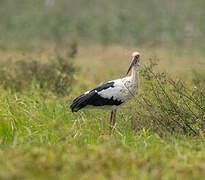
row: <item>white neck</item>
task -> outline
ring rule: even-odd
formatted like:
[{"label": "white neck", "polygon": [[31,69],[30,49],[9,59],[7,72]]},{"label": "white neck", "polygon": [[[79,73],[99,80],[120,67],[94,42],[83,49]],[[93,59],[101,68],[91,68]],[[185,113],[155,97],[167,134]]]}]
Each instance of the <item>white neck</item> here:
[{"label": "white neck", "polygon": [[135,86],[139,87],[139,81],[140,83],[139,74],[139,66],[134,66],[132,67],[131,80],[132,84],[137,85]]}]

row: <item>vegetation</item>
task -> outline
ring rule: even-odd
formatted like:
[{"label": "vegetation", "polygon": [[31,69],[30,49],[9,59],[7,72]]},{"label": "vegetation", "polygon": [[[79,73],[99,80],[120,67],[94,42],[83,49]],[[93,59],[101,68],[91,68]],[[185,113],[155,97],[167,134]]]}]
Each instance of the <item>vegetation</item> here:
[{"label": "vegetation", "polygon": [[205,123],[204,116],[205,118],[204,100],[204,88],[200,87],[190,88],[183,81],[179,79],[177,80],[167,76],[166,73],[158,73],[154,72],[153,68],[156,64],[151,61],[150,64],[143,69],[142,74],[145,79],[143,86],[143,91],[140,97],[136,98],[137,104],[135,111],[136,113],[133,112],[133,123],[135,124],[135,128],[139,130],[139,124],[143,124],[143,129],[147,126],[150,130],[151,126],[157,132],[162,135],[177,133],[191,135],[199,135],[199,132],[204,130],[200,123]]},{"label": "vegetation", "polygon": [[[107,49],[107,54],[102,50],[95,49],[97,56],[89,55],[89,48],[83,49],[81,47],[82,57],[80,54],[73,60],[81,69],[80,73],[75,73],[75,82],[72,87],[73,91],[69,94],[58,95],[50,89],[46,93],[42,93],[42,89],[38,88],[38,82],[34,81],[31,89],[18,92],[10,91],[10,88],[5,89],[3,85],[1,89],[0,114],[0,178],[3,179],[63,179],[67,178],[84,179],[89,179],[93,178],[102,179],[122,179],[126,178],[133,179],[179,179],[183,178],[188,179],[203,179],[204,175],[204,143],[205,138],[203,132],[203,128],[197,120],[204,122],[204,111],[196,105],[204,107],[204,100],[194,102],[202,97],[203,93],[199,96],[203,87],[197,87],[200,89],[189,89],[195,84],[190,82],[183,84],[186,88],[182,88],[182,84],[174,80],[163,74],[157,74],[157,70],[146,59],[142,59],[143,64],[141,71],[141,87],[138,96],[124,106],[118,111],[117,124],[113,133],[109,136],[109,129],[108,125],[109,113],[97,110],[83,110],[78,113],[71,113],[69,107],[73,98],[89,88],[93,87],[99,83],[98,81],[106,80],[116,77],[125,70],[130,61],[125,61],[123,55],[119,54],[122,59],[115,58],[111,63],[109,58],[116,55],[115,48]],[[186,98],[187,93],[197,93],[189,97],[193,99]],[[173,82],[181,84],[175,88]],[[109,64],[112,68],[103,68]],[[104,60],[96,60],[102,56]],[[89,64],[91,64],[97,68],[91,68]],[[111,69],[116,67],[116,73]],[[100,69],[102,71],[93,76]],[[88,53],[85,58],[84,51]],[[163,94],[164,89],[168,95]],[[37,57],[34,52],[32,56]],[[45,53],[45,62],[47,62]],[[99,54],[100,50],[103,54]],[[170,98],[169,102],[166,98]],[[85,75],[87,79],[85,82]]]},{"label": "vegetation", "polygon": [[73,76],[74,68],[69,59],[58,56],[46,63],[42,63],[38,61],[34,60],[28,60],[26,59],[14,61],[15,60],[8,60],[2,63],[0,67],[0,81],[3,88],[8,89],[15,91],[30,90],[34,85],[38,87],[45,92],[51,91],[57,94],[62,95],[68,94],[69,89],[70,91],[71,84],[73,80]]},{"label": "vegetation", "polygon": [[[118,0],[111,1],[73,0],[37,0],[33,1],[21,0],[17,1],[7,0],[0,0],[0,145],[0,179],[126,179],[205,179],[205,95],[204,52],[205,47],[204,38],[205,26],[203,20],[205,2],[201,0],[196,1],[184,0],[179,1],[175,0],[170,1],[156,0],[148,1],[132,0],[128,1]],[[72,113],[69,108],[72,101],[75,97],[104,81],[118,78],[124,76],[130,62],[129,58],[131,53],[136,50],[140,52],[142,56],[140,75],[141,84],[138,95],[118,110],[116,126],[111,134],[108,126],[109,112],[98,110],[83,110],[77,113]]]}]

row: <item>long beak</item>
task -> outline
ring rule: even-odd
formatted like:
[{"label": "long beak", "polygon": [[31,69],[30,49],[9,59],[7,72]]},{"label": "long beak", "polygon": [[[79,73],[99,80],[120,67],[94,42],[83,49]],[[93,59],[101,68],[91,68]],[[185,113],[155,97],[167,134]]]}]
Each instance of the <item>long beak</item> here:
[{"label": "long beak", "polygon": [[128,70],[126,74],[127,76],[128,74],[136,62],[136,60],[137,59],[133,58]]}]

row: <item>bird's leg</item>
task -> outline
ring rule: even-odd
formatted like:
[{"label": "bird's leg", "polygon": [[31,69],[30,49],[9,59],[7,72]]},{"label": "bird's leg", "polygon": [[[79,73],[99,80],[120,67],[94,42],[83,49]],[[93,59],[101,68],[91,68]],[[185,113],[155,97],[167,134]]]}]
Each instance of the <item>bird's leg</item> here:
[{"label": "bird's leg", "polygon": [[113,119],[113,115],[114,111],[112,109],[111,113],[110,120],[109,124],[110,122],[110,130],[112,130]]},{"label": "bird's leg", "polygon": [[116,121],[116,114],[117,110],[114,110],[113,116],[112,129],[115,125]]}]

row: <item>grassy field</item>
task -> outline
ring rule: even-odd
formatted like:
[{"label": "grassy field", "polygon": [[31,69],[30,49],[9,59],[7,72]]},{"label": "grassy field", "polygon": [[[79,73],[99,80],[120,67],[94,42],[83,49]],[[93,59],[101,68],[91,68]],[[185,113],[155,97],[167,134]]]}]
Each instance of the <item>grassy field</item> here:
[{"label": "grassy field", "polygon": [[[143,116],[148,118],[147,126],[136,131],[133,130],[131,122],[138,117],[137,111],[146,112],[143,108],[141,109],[136,99],[140,98],[145,90],[146,83],[144,77],[141,77],[142,83],[138,97],[125,105],[118,111],[117,118],[117,124],[114,132],[110,135],[108,126],[109,112],[96,110],[83,110],[78,113],[71,113],[69,107],[73,99],[85,91],[96,86],[101,82],[117,78],[124,76],[130,62],[130,55],[134,49],[142,53],[142,67],[147,64],[149,58],[157,57],[159,59],[156,71],[165,71],[169,72],[169,76],[180,78],[188,82],[188,86],[192,88],[193,70],[203,71],[204,67],[203,54],[194,49],[192,50],[173,48],[143,48],[111,46],[107,48],[99,46],[92,47],[79,47],[76,57],[71,60],[77,70],[74,74],[74,81],[72,84],[72,91],[68,94],[64,96],[59,96],[48,89],[45,93],[39,86],[34,84],[28,92],[24,90],[17,92],[1,87],[0,106],[0,179],[94,179],[203,179],[205,175],[205,137],[202,131],[196,136],[178,133],[159,135],[160,129],[152,130],[152,119],[148,116]],[[4,51],[1,52],[1,60],[13,59],[36,59],[42,61],[48,62],[55,54],[52,49],[46,48],[40,52]],[[198,112],[193,104],[193,115]],[[150,90],[150,98],[153,98],[152,93]]]},{"label": "grassy field", "polygon": [[[160,0],[145,1],[137,0],[105,0],[101,1],[85,0],[30,0],[0,0],[0,165],[0,178],[5,180],[40,179],[109,179],[117,180],[124,179],[149,179],[153,180],[166,179],[191,179],[202,180],[205,176],[205,74],[205,38],[204,9],[205,1],[177,0],[168,1]],[[118,110],[117,121],[114,131],[110,134],[108,122],[110,112],[98,110],[83,110],[77,113],[71,113],[70,108],[73,98],[103,82],[125,76],[133,51],[140,51],[142,59],[140,74],[141,85],[137,96]]]}]

